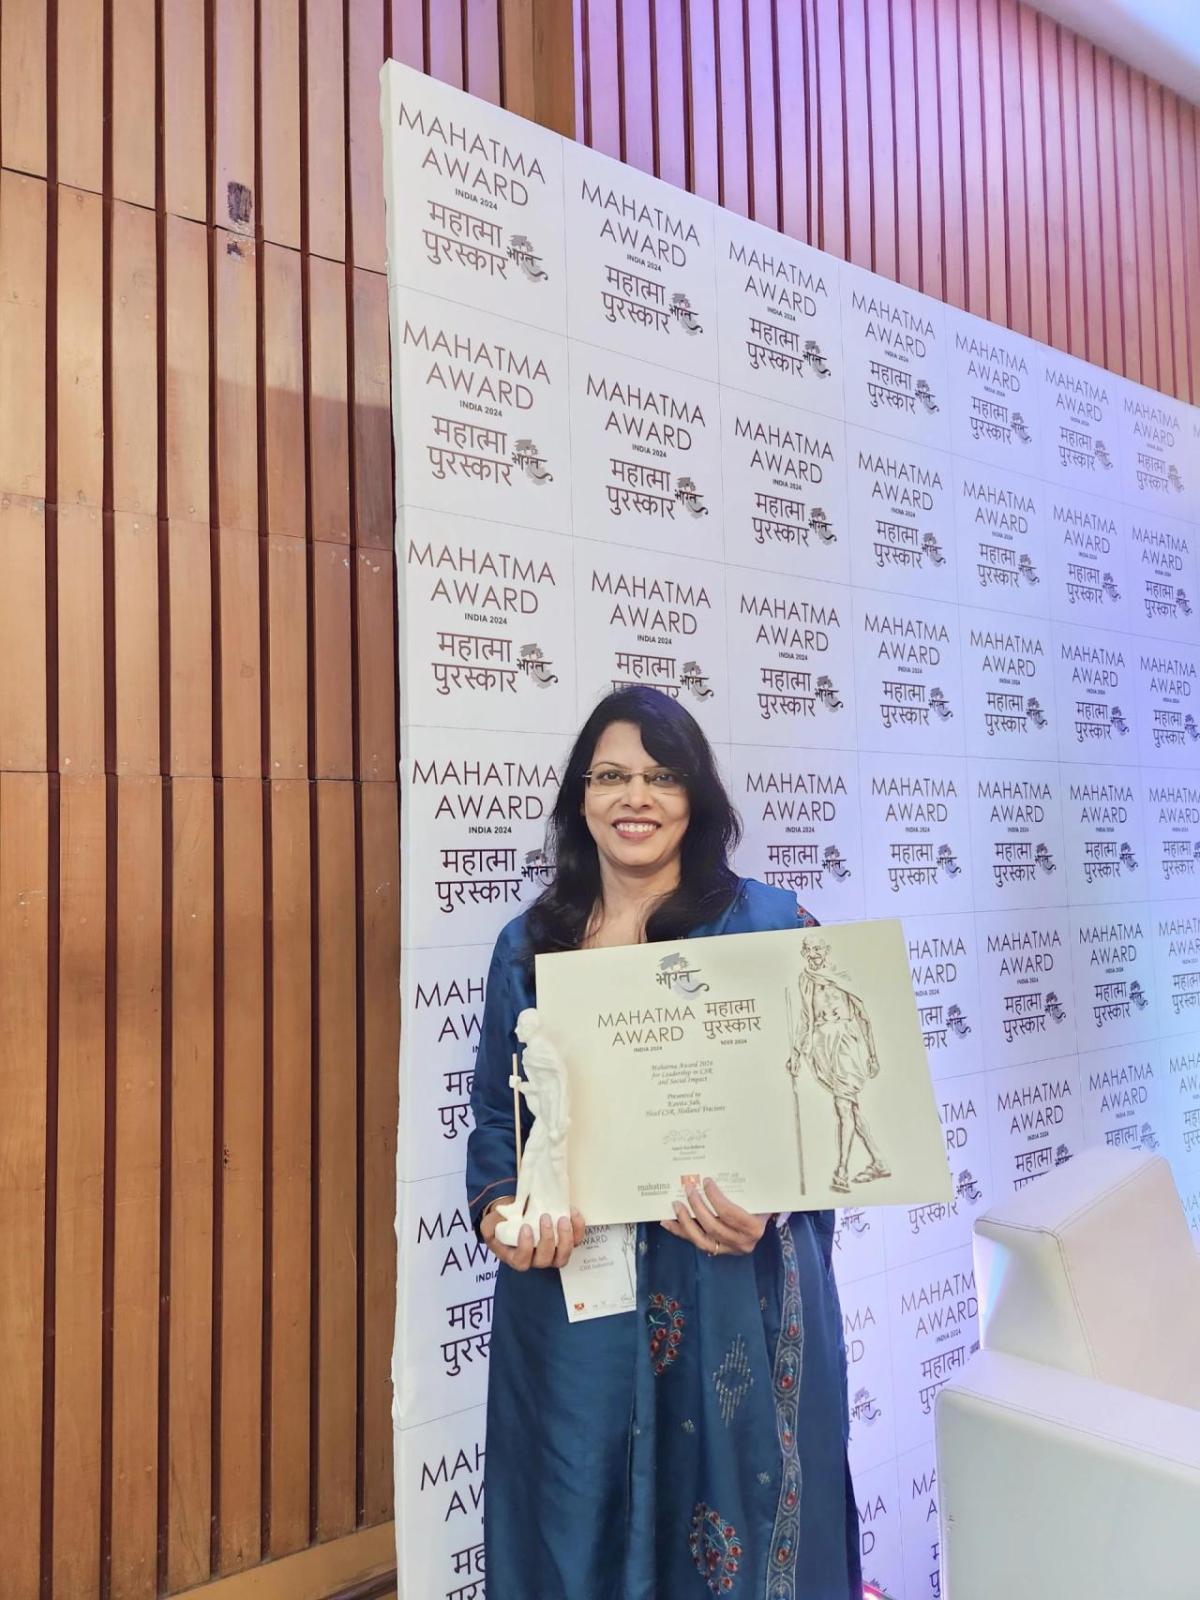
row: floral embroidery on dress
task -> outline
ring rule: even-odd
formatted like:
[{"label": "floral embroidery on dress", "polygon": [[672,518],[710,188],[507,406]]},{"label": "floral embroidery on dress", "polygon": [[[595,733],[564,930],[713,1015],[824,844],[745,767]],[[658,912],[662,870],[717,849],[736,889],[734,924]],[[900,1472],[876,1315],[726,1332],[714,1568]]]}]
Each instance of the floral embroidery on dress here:
[{"label": "floral embroidery on dress", "polygon": [[685,1318],[677,1300],[669,1298],[660,1291],[650,1296],[647,1314],[647,1320],[650,1330],[650,1355],[655,1375],[661,1375],[675,1362],[685,1326]]},{"label": "floral embroidery on dress", "polygon": [[688,1542],[691,1555],[697,1570],[714,1596],[733,1592],[743,1548],[735,1528],[723,1520],[718,1511],[699,1501],[694,1508]]},{"label": "floral embroidery on dress", "polygon": [[797,925],[803,928],[816,927],[820,925],[817,919],[805,908],[798,905],[797,912]]},{"label": "floral embroidery on dress", "polygon": [[802,1476],[797,1437],[799,1402],[803,1362],[804,1337],[798,1263],[790,1228],[785,1225],[777,1229],[782,1255],[783,1285],[780,1332],[775,1355],[773,1382],[778,1434],[783,1471],[768,1564],[768,1600],[795,1600]]},{"label": "floral embroidery on dress", "polygon": [[722,1362],[713,1375],[713,1380],[723,1421],[728,1425],[754,1382],[744,1340],[739,1333],[734,1339]]}]

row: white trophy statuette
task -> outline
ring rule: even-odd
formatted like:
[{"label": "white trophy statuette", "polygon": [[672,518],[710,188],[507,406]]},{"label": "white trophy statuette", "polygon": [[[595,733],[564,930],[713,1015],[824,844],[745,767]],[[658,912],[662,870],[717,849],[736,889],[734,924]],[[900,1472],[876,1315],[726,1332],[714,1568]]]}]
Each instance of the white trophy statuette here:
[{"label": "white trophy statuette", "polygon": [[523,1060],[526,1077],[511,1077],[510,1085],[523,1096],[535,1119],[519,1165],[516,1199],[510,1205],[497,1207],[498,1224],[494,1236],[502,1245],[517,1246],[522,1226],[528,1221],[536,1236],[540,1216],[548,1214],[556,1226],[559,1218],[571,1213],[567,1166],[568,1096],[565,1065],[552,1039],[545,1031],[536,1009],[528,1008],[521,1012],[516,1023],[516,1035],[525,1047]]}]

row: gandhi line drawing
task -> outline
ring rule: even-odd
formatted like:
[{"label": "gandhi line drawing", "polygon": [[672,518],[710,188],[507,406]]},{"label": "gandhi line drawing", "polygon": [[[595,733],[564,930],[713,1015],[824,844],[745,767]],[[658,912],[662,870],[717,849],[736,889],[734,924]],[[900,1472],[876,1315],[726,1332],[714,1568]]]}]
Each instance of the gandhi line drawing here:
[{"label": "gandhi line drawing", "polygon": [[797,1098],[797,1117],[799,1122],[798,1086],[800,1075],[808,1070],[833,1098],[836,1121],[836,1162],[830,1185],[835,1192],[850,1193],[849,1165],[855,1140],[862,1142],[869,1163],[853,1176],[856,1184],[892,1176],[861,1110],[860,1100],[865,1084],[880,1072],[871,1019],[861,998],[850,988],[850,978],[830,967],[830,945],[824,940],[805,940],[801,966],[797,979],[797,1006],[793,1009],[789,992],[788,1009],[791,1051],[788,1064]]}]

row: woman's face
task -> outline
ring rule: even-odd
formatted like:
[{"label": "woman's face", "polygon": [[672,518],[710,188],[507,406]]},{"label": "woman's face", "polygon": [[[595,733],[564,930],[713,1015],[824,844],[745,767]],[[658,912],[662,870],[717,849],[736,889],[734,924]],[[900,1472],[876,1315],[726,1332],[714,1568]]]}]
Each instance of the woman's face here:
[{"label": "woman's face", "polygon": [[[655,877],[678,862],[691,811],[686,788],[665,792],[638,775],[622,786],[607,790],[595,782],[585,785],[583,813],[603,864],[617,874]],[[606,769],[641,775],[648,770],[661,771],[661,765],[645,751],[637,724],[615,721],[604,730],[595,746],[590,764],[593,774]]]}]

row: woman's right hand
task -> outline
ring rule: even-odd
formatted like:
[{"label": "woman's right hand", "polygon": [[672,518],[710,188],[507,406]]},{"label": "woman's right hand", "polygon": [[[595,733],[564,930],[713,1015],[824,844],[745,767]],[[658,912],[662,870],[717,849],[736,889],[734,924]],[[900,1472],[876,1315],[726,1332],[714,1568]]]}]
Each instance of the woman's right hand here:
[{"label": "woman's right hand", "polygon": [[569,1217],[559,1217],[556,1228],[548,1213],[541,1216],[537,1236],[528,1222],[522,1226],[519,1242],[516,1246],[507,1246],[494,1238],[499,1219],[498,1208],[514,1203],[515,1196],[498,1198],[487,1207],[480,1221],[480,1236],[498,1260],[517,1271],[525,1271],[532,1267],[564,1267],[569,1260],[575,1246],[583,1242],[585,1223],[579,1212],[573,1209]]}]

